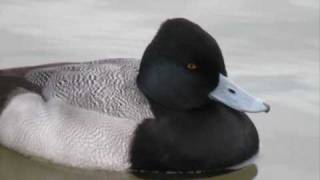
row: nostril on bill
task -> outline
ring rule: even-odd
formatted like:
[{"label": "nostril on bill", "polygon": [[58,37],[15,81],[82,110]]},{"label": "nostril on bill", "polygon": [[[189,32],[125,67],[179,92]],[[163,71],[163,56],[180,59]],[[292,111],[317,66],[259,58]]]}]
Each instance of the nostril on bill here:
[{"label": "nostril on bill", "polygon": [[229,87],[228,91],[233,94],[236,94],[236,91],[230,88]]}]

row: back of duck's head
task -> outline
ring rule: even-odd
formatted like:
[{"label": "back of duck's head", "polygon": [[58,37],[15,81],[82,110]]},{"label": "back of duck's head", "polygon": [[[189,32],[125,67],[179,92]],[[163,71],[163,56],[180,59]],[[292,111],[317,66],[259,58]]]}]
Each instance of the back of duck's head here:
[{"label": "back of duck's head", "polygon": [[182,18],[175,18],[173,19],[169,19],[162,23],[157,33],[151,42],[148,46],[145,51],[142,59],[143,63],[150,63],[161,56],[165,57],[172,61],[186,61],[187,58],[190,61],[203,61],[203,63],[209,63],[214,65],[216,71],[225,75],[227,74],[224,63],[224,60],[220,48],[215,39],[198,25],[186,19]]},{"label": "back of duck's head", "polygon": [[227,75],[222,54],[220,49],[215,39],[198,25],[186,19],[180,18],[166,20],[161,26],[154,38],[145,50],[141,63],[138,79],[138,86],[147,97],[153,101],[167,107],[177,109],[191,109],[200,107],[209,103],[208,93],[217,86],[219,79],[219,74]]}]

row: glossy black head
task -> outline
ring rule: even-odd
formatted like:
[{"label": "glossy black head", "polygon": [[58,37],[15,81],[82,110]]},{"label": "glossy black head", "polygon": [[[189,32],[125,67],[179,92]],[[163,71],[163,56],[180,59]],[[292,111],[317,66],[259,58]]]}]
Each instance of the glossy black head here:
[{"label": "glossy black head", "polygon": [[182,18],[168,20],[162,24],[158,32],[152,41],[146,49],[142,59],[137,82],[139,87],[148,98],[154,102],[169,108],[183,110],[198,108],[212,102],[207,95],[217,86],[219,79],[219,73],[226,75],[226,71],[222,54],[220,49],[215,39],[206,32],[200,26]]}]

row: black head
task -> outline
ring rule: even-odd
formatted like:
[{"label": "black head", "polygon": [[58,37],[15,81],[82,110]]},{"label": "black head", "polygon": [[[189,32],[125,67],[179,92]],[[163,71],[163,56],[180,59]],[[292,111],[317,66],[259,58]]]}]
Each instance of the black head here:
[{"label": "black head", "polygon": [[141,90],[151,101],[162,105],[169,108],[183,110],[198,108],[212,102],[207,95],[217,86],[219,79],[219,74],[227,75],[222,54],[218,44],[212,36],[203,30],[200,26],[182,18],[168,20],[163,23],[155,37],[146,49],[143,56],[137,81],[138,85]]}]

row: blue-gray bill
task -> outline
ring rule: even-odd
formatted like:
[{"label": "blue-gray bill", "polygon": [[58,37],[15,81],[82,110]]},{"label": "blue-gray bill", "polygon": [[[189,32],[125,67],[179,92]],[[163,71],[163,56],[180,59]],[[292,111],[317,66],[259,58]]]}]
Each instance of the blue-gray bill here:
[{"label": "blue-gray bill", "polygon": [[262,100],[251,95],[244,90],[237,86],[236,84],[226,77],[220,73],[218,86],[211,93],[210,91],[209,97],[210,99],[218,101],[236,110],[243,112],[249,112],[253,113],[264,112],[269,112],[270,110],[270,106]]}]

